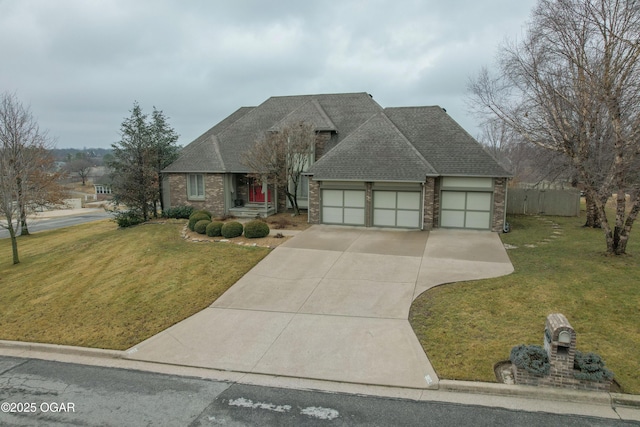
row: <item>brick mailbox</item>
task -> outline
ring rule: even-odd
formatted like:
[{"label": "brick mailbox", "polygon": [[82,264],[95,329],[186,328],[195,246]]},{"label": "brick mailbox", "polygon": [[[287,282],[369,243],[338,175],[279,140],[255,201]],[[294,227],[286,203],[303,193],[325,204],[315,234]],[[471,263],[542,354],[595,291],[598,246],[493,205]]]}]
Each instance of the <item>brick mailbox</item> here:
[{"label": "brick mailbox", "polygon": [[586,390],[609,391],[611,380],[591,381],[576,378],[574,364],[576,353],[576,332],[563,314],[555,313],[549,315],[546,320],[544,334],[544,348],[549,360],[550,367],[548,375],[536,375],[514,365],[512,367],[516,384],[559,387]]},{"label": "brick mailbox", "polygon": [[559,313],[555,313],[548,316],[546,320],[544,335],[544,347],[547,353],[551,367],[550,376],[554,377],[559,380],[566,378],[573,378],[574,364],[576,349],[576,333],[564,315]]}]

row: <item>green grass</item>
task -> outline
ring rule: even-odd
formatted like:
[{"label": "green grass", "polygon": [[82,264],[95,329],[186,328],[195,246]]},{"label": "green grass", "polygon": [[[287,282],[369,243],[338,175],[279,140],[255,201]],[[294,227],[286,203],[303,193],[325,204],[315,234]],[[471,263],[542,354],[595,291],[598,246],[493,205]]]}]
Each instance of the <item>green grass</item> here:
[{"label": "green grass", "polygon": [[207,307],[268,253],[268,249],[243,247],[227,244],[197,243],[186,241],[179,236],[185,221],[169,221],[164,224],[147,224],[120,230],[113,222],[106,220],[18,238],[21,264],[11,265],[11,246],[8,238],[0,241],[0,339],[115,349],[126,349]]},{"label": "green grass", "polygon": [[[627,248],[628,256],[604,256],[606,248],[602,231],[582,228],[584,218],[536,217],[517,216],[509,218],[513,232],[501,236],[504,242],[519,248],[507,251],[516,270],[513,274],[499,278],[470,282],[462,282],[433,288],[417,298],[412,305],[410,321],[423,347],[439,376],[446,379],[496,381],[492,366],[497,362],[508,359],[511,348],[519,344],[542,344],[546,315],[556,312],[563,313],[577,332],[577,350],[599,353],[614,373],[624,392],[640,395],[640,236],[633,232]],[[559,224],[561,233],[555,239],[549,220]],[[524,244],[534,244],[535,248],[527,248]]]}]

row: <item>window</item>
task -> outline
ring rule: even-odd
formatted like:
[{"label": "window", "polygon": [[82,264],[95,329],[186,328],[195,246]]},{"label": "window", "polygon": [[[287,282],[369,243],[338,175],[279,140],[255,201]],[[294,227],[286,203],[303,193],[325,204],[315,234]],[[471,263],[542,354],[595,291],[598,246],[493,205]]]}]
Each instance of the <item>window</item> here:
[{"label": "window", "polygon": [[187,193],[189,199],[195,199],[204,200],[204,176],[201,174],[189,174],[187,181]]},{"label": "window", "polygon": [[110,194],[112,193],[111,188],[112,187],[104,185],[98,184],[95,185],[96,194]]},{"label": "window", "polygon": [[297,198],[300,199],[308,199],[308,195],[309,177],[305,175],[301,175],[299,179],[297,191]]}]

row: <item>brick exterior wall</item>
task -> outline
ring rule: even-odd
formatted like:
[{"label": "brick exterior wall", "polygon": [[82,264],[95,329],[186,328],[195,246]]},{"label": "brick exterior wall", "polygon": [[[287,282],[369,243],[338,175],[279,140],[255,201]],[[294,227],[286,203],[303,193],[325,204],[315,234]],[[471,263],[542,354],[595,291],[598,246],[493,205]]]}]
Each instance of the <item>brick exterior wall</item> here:
[{"label": "brick exterior wall", "polygon": [[319,160],[325,153],[325,149],[331,137],[331,132],[327,131],[322,131],[317,133],[316,139],[315,150],[315,161]]},{"label": "brick exterior wall", "polygon": [[170,207],[185,205],[192,206],[196,209],[204,209],[209,211],[216,216],[221,216],[225,214],[224,201],[224,191],[223,174],[204,174],[204,184],[205,196],[204,200],[189,200],[187,190],[187,174],[169,174],[170,196]]},{"label": "brick exterior wall", "polygon": [[320,224],[320,182],[310,179],[309,182],[309,193],[308,206],[309,224]]},{"label": "brick exterior wall", "polygon": [[504,228],[504,217],[506,205],[506,192],[507,178],[496,178],[494,181],[494,194],[492,231],[497,232],[502,232]]},{"label": "brick exterior wall", "polygon": [[427,177],[424,188],[424,206],[423,225],[425,230],[431,230],[438,225],[434,223],[435,214],[434,210],[435,190],[435,178],[431,177]]}]

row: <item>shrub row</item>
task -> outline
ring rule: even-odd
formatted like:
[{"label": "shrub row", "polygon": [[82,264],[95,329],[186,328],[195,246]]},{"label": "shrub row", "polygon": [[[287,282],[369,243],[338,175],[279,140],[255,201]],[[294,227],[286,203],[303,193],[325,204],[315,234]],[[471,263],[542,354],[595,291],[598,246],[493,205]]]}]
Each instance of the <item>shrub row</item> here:
[{"label": "shrub row", "polygon": [[162,217],[166,218],[187,219],[190,217],[193,212],[194,208],[191,206],[181,205],[183,206],[178,206],[166,209],[162,213]]},{"label": "shrub row", "polygon": [[241,223],[234,221],[224,223],[217,221],[211,221],[205,214],[194,212],[189,219],[189,228],[194,231],[200,234],[205,234],[210,237],[221,236],[227,238],[232,238],[241,236],[244,230],[245,237],[251,239],[265,237],[269,234],[269,226],[265,223],[259,220],[249,221],[244,228]]}]

